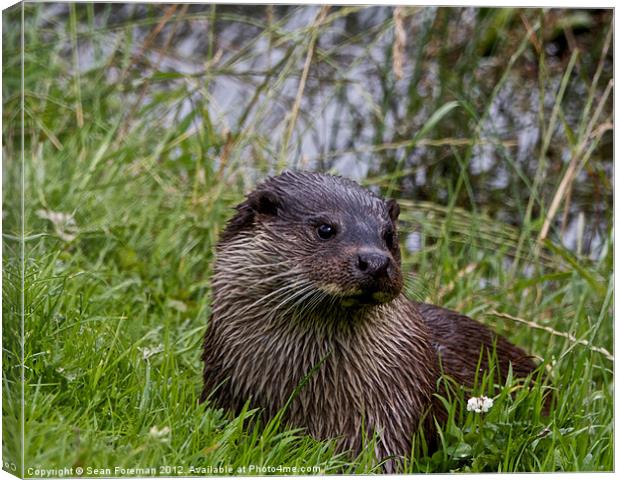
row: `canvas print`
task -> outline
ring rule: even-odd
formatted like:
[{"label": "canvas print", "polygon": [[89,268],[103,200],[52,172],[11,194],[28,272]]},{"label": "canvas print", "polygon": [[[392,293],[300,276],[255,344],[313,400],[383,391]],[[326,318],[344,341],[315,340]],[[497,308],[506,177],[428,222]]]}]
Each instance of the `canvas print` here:
[{"label": "canvas print", "polygon": [[2,381],[3,470],[20,478],[72,478],[524,472],[608,472],[614,470],[613,231],[613,9],[597,8],[497,8],[465,6],[159,3],[23,2],[3,11],[3,174]]}]

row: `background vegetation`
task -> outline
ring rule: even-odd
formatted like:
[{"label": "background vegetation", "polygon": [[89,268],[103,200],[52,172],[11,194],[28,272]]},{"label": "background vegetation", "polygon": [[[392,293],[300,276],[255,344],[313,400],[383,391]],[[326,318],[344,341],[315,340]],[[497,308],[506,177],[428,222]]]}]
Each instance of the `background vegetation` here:
[{"label": "background vegetation", "polygon": [[506,384],[490,412],[482,416],[464,410],[468,394],[457,391],[448,403],[453,419],[442,431],[442,448],[433,454],[418,443],[407,472],[613,470],[612,271],[612,11],[607,10],[258,6],[27,3],[24,8],[24,159],[21,163],[20,6],[3,14],[3,156],[4,460],[19,459],[21,345],[20,178],[24,168],[24,371],[25,466],[42,468],[182,466],[186,475],[190,465],[318,467],[321,472],[370,472],[380,468],[368,450],[354,460],[334,453],[331,442],[317,442],[274,421],[268,424],[249,423],[252,411],[238,417],[196,404],[201,386],[200,342],[209,316],[209,280],[214,244],[232,208],[258,179],[287,167],[340,172],[402,202],[404,268],[416,276],[408,284],[408,294],[470,314],[541,358],[556,398],[551,417],[540,416],[540,396]]}]

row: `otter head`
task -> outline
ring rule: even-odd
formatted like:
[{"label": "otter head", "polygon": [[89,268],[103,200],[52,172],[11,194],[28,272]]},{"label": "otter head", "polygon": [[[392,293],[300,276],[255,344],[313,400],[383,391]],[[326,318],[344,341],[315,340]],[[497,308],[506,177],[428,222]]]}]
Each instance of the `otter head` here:
[{"label": "otter head", "polygon": [[[299,299],[303,292],[309,303],[325,303],[350,308],[380,304],[393,300],[401,291],[403,284],[397,235],[397,221],[400,209],[395,200],[384,200],[350,180],[340,177],[315,173],[287,172],[279,176],[270,178],[261,184],[237,207],[238,213],[229,223],[219,244],[228,244],[242,238],[245,249],[251,252],[253,263],[260,259],[265,264],[265,283],[273,290],[300,287]],[[260,281],[253,270],[253,279]],[[275,275],[273,265],[279,265]]]}]

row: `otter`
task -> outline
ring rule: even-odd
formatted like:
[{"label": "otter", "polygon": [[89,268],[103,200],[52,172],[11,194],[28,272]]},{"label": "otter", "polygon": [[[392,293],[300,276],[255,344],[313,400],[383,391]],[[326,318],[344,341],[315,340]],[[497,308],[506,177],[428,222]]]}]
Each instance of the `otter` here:
[{"label": "otter", "polygon": [[365,440],[374,436],[377,458],[409,456],[414,433],[421,427],[432,444],[435,420],[445,414],[435,395],[442,372],[466,387],[473,386],[479,367],[488,368],[488,353],[494,350],[502,376],[511,368],[515,377],[527,377],[537,366],[524,351],[471,318],[437,306],[411,301],[402,293],[403,283],[397,224],[400,208],[396,200],[385,200],[349,179],[325,174],[289,171],[264,181],[236,207],[237,213],[228,223],[217,244],[212,285],[212,311],[203,344],[204,384],[201,401],[209,400],[215,406],[239,412],[247,402],[271,417],[283,409],[287,424],[304,428],[315,439],[338,439],[338,449],[359,452]]}]

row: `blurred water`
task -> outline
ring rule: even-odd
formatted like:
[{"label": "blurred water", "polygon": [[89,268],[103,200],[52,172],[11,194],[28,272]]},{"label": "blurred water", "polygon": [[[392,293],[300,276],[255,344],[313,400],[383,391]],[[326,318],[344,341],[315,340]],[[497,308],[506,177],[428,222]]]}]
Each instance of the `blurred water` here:
[{"label": "blurred water", "polygon": [[[509,59],[497,52],[477,56],[478,63],[454,79],[481,19],[480,8],[410,8],[404,21],[407,34],[403,79],[397,80],[392,73],[393,7],[374,6],[343,14],[319,34],[287,160],[290,167],[336,171],[358,180],[392,171],[399,166],[411,172],[397,183],[400,197],[445,202],[462,169],[456,157],[469,158],[467,167],[474,199],[464,195],[458,202],[468,209],[473,201],[481,209],[508,223],[517,223],[528,200],[527,181],[532,181],[539,162],[541,142],[541,115],[548,120],[566,62],[566,52],[560,41],[550,40],[545,46],[549,81],[541,87],[537,74],[528,71],[538,67],[536,57],[527,52],[500,88],[484,116],[484,109]],[[211,6],[192,4],[182,17],[166,23],[147,50],[140,50],[169,5],[97,4],[93,23],[100,29],[93,32],[83,11],[79,18],[79,69],[83,72],[106,65],[106,80],[112,84],[121,81],[122,68],[111,57],[128,37],[141,67],[131,70],[134,91],[156,71],[183,73],[186,77],[153,82],[141,101],[148,103],[154,93],[186,87],[188,92],[170,112],[152,111],[154,121],[171,124],[187,116],[206,98],[211,122],[221,131],[259,136],[266,140],[264,156],[277,160],[298,89],[310,39],[308,28],[316,19],[320,6],[216,6],[214,24],[211,18]],[[612,193],[596,184],[596,175],[613,176],[613,163],[609,138],[594,154],[589,169],[575,184],[565,229],[555,225],[567,247],[595,255],[611,217]],[[48,38],[72,69],[73,52],[67,30],[69,10],[67,4],[40,4],[39,24],[42,38]],[[563,123],[559,121],[546,157],[548,172],[542,187],[542,197],[549,203],[559,180],[556,174],[572,158]],[[468,104],[475,114],[468,114],[462,106],[449,113],[427,136],[441,144],[392,147],[375,150],[371,147],[411,140],[439,107],[454,98]],[[573,75],[567,95],[563,121],[573,129],[577,128],[588,86],[583,76]],[[240,142],[233,154],[239,159],[252,158],[254,147]],[[451,144],[452,140],[472,139],[477,135],[480,143],[472,147]],[[448,21],[449,38],[436,28]],[[188,128],[195,129],[204,118],[199,114]],[[123,100],[129,103],[137,97],[130,89]],[[596,53],[590,52],[589,62],[597,64]],[[510,40],[514,52],[521,37]],[[220,152],[214,152],[211,160],[217,164]],[[330,13],[344,11],[334,6]],[[575,227],[581,217],[583,228]]]}]

